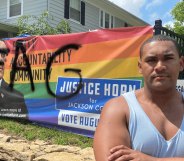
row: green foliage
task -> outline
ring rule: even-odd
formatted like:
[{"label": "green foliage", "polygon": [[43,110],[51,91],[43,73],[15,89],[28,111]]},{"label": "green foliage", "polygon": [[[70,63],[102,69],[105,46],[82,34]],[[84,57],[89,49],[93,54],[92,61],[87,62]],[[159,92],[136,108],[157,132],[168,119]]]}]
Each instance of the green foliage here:
[{"label": "green foliage", "polygon": [[171,13],[173,17],[173,19],[174,19],[182,23],[183,21],[184,23],[184,1],[180,1],[182,2],[178,2],[175,6],[173,10],[172,9]]},{"label": "green foliage", "polygon": [[[18,26],[19,30],[18,35],[24,34],[24,33],[28,32],[29,34],[36,35],[48,35],[63,34],[61,33],[66,34],[71,32],[71,29],[69,23],[64,19],[60,21],[55,29],[49,25],[49,22],[54,20],[53,16],[48,11],[44,11],[41,15],[42,16],[38,17],[33,15],[22,15],[17,21],[16,25]],[[30,21],[33,22],[31,25]]]},{"label": "green foliage", "polygon": [[36,139],[43,140],[49,140],[54,143],[60,145],[73,145],[78,146],[82,148],[91,147],[93,146],[93,139],[91,138],[85,137],[87,136],[77,135],[72,133],[56,130],[58,129],[50,129],[36,125],[34,125],[30,122],[27,122],[15,119],[9,118],[2,118],[1,116],[0,121],[0,129],[7,129],[9,133],[13,133],[17,135],[25,137],[28,140],[32,140]]},{"label": "green foliage", "polygon": [[173,31],[178,34],[182,36],[184,39],[184,1],[180,2],[178,2],[175,6],[173,10],[171,12],[172,15],[174,20],[177,20],[174,22],[174,26],[173,29],[170,25],[166,25],[166,29],[167,28],[172,31]]}]

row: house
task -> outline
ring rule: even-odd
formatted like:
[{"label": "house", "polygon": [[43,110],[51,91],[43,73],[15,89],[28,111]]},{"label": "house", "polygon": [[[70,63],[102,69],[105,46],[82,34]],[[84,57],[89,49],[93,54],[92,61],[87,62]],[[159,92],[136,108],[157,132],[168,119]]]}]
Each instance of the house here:
[{"label": "house", "polygon": [[107,0],[1,0],[0,11],[0,38],[11,37],[16,36],[18,29],[15,25],[18,18],[22,15],[33,15],[40,16],[42,12],[46,10],[50,12],[54,16],[54,21],[50,22],[50,25],[55,28],[59,22],[63,19],[67,19],[71,27],[71,33],[81,32],[85,32],[91,30],[106,28],[114,28],[134,26],[145,26],[149,25],[149,24],[128,12],[111,2]]}]

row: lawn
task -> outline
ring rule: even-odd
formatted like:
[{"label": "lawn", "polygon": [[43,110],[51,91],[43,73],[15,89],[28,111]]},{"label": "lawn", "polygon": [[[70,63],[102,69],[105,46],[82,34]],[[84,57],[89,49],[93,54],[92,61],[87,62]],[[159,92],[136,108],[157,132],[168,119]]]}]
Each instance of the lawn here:
[{"label": "lawn", "polygon": [[57,130],[58,129],[52,129],[43,127],[36,125],[29,121],[21,120],[10,118],[5,118],[1,117],[0,120],[0,129],[8,129],[6,130],[8,133],[12,133],[18,136],[20,136],[25,138],[28,140],[34,140],[36,139],[48,141],[49,139],[52,143],[60,145],[69,145],[78,146],[82,148],[91,147],[92,147],[93,143],[93,139],[88,137],[71,133]]}]

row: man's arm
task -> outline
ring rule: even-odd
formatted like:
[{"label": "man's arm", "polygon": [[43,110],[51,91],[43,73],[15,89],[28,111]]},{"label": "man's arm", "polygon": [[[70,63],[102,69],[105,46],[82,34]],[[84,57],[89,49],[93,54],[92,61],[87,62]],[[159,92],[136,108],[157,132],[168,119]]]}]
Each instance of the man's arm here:
[{"label": "man's arm", "polygon": [[184,161],[184,158],[178,157],[162,158],[158,158],[150,156],[138,151],[134,150],[131,149],[123,145],[120,145],[115,147],[110,150],[111,155],[108,157],[108,161],[125,161],[130,160],[135,161],[133,160],[138,161],[136,160],[143,161]]},{"label": "man's arm", "polygon": [[120,145],[124,145],[130,148],[131,148],[130,136],[128,131],[127,122],[127,117],[125,116],[129,116],[129,108],[123,96],[119,96],[121,97],[117,97],[110,100],[105,104],[101,113],[99,122],[94,136],[93,147],[96,160],[97,161],[107,161],[107,159],[110,155],[110,149],[116,146]]},{"label": "man's arm", "polygon": [[174,157],[170,158],[157,158],[156,161],[184,161],[184,158]]}]

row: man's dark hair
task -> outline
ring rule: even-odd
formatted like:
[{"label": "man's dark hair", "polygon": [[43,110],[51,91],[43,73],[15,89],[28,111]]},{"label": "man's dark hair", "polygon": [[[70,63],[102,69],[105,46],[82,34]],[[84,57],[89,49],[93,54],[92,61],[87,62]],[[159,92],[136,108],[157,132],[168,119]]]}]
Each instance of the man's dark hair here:
[{"label": "man's dark hair", "polygon": [[145,41],[142,45],[140,49],[140,60],[142,58],[143,50],[143,49],[145,45],[145,44],[150,43],[156,41],[154,42],[159,41],[172,41],[174,44],[178,53],[178,54],[180,58],[180,48],[176,40],[171,37],[164,35],[155,35]]}]

